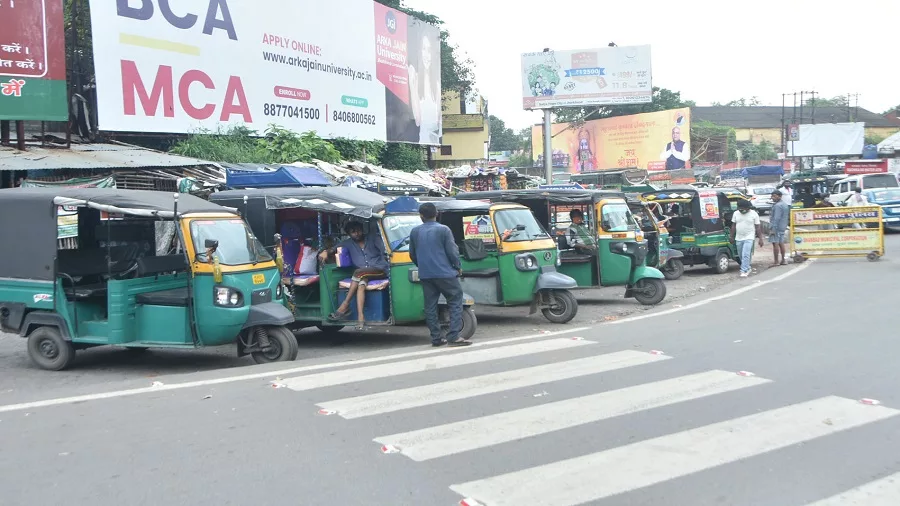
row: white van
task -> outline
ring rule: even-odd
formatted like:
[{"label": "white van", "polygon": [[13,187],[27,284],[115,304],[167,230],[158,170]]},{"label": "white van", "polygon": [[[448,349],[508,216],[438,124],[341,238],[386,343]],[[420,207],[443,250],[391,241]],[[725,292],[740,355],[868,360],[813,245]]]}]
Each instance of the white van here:
[{"label": "white van", "polygon": [[891,173],[879,173],[851,176],[837,181],[832,188],[830,200],[834,205],[839,205],[849,198],[855,191],[858,188],[865,190],[877,188],[895,188],[900,187],[896,175]]}]

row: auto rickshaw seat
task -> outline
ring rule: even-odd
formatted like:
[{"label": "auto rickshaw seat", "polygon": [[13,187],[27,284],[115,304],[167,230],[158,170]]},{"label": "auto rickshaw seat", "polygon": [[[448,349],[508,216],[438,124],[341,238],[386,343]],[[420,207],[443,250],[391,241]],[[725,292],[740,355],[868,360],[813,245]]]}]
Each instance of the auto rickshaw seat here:
[{"label": "auto rickshaw seat", "polygon": [[176,275],[181,272],[185,272],[187,268],[187,263],[184,254],[172,254],[174,255],[154,256],[149,256],[138,259],[138,277],[142,277],[157,276],[164,273],[174,272]]},{"label": "auto rickshaw seat", "polygon": [[579,253],[571,250],[561,252],[559,256],[560,262],[564,264],[588,263],[593,260],[594,256],[587,254]]},{"label": "auto rickshaw seat", "polygon": [[66,292],[68,299],[82,300],[97,297],[105,297],[107,293],[107,283],[103,280],[103,276],[123,272],[131,265],[139,251],[136,244],[122,247],[82,249],[66,250],[59,250],[57,256],[57,265],[58,271],[65,281],[69,276],[74,284],[71,288],[66,287]]},{"label": "auto rickshaw seat", "polygon": [[187,306],[189,295],[187,286],[173,289],[160,291],[137,294],[135,299],[138,304],[177,307],[183,307]]},{"label": "auto rickshaw seat", "polygon": [[465,239],[463,242],[463,255],[466,260],[471,261],[475,261],[482,260],[488,257],[488,255],[483,239]]},{"label": "auto rickshaw seat", "polygon": [[562,234],[557,236],[557,238],[558,246],[561,251],[570,249],[567,238],[565,234]]}]

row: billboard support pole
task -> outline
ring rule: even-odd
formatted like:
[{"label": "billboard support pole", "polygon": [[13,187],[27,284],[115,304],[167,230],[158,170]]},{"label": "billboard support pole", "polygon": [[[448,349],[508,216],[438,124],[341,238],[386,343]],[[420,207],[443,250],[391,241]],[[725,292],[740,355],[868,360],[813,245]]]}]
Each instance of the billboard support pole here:
[{"label": "billboard support pole", "polygon": [[552,159],[551,114],[551,109],[544,109],[543,133],[544,147],[543,145],[544,157],[544,167],[546,179],[546,184],[553,184]]}]

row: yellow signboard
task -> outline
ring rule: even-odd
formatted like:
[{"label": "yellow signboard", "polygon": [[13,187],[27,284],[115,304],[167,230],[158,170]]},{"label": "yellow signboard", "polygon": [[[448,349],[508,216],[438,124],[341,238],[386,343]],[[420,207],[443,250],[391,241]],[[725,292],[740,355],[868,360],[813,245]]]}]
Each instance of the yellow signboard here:
[{"label": "yellow signboard", "polygon": [[792,221],[795,226],[810,226],[840,224],[867,223],[878,223],[881,221],[880,206],[867,206],[865,207],[841,207],[805,209],[795,209],[791,211],[792,217]]},{"label": "yellow signboard", "polygon": [[811,231],[803,231],[794,235],[794,251],[799,252],[832,251],[859,250],[868,252],[879,250],[881,246],[881,231],[877,229],[865,229],[846,229]]},{"label": "yellow signboard", "polygon": [[484,117],[480,114],[448,114],[442,116],[442,127],[444,131],[451,130],[478,129],[482,129],[484,126]]},{"label": "yellow signboard", "polygon": [[884,234],[882,222],[882,209],[878,206],[866,206],[864,207],[843,207],[800,209],[791,210],[790,223],[791,253],[795,258],[820,257],[842,257],[865,256],[871,260],[876,260],[884,255]]}]

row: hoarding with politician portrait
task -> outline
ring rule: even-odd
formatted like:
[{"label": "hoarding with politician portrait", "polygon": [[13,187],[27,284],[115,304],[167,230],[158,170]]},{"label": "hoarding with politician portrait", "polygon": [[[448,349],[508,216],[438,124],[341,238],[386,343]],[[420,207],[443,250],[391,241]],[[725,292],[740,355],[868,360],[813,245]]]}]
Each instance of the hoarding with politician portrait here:
[{"label": "hoarding with politician portrait", "polygon": [[64,37],[63,0],[0,0],[0,120],[13,120],[67,121],[68,114]]},{"label": "hoarding with politician portrait", "polygon": [[[690,125],[690,107],[671,110],[587,121],[582,124],[562,123],[553,124],[551,130],[553,150],[568,154],[568,173],[579,173],[596,171],[635,168],[651,171],[674,171],[691,168]],[[542,152],[543,135],[541,126],[534,126],[532,134],[533,152]]]},{"label": "hoarding with politician portrait", "polygon": [[650,45],[617,47],[596,49],[526,53],[522,55],[522,93],[524,109],[536,109],[560,107],[573,107],[593,105],[628,104],[650,103],[652,99],[652,85]]},{"label": "hoarding with politician portrait", "polygon": [[258,0],[249,3],[232,0],[183,0],[177,3],[159,0],[91,0],[100,130],[115,131],[188,133],[236,124],[261,132],[272,123],[297,132],[315,130],[321,137],[441,144],[439,29],[369,0],[342,0],[338,2]]}]

